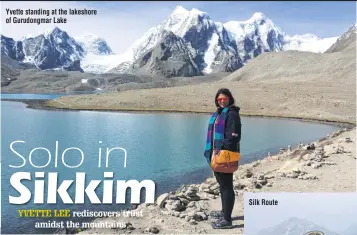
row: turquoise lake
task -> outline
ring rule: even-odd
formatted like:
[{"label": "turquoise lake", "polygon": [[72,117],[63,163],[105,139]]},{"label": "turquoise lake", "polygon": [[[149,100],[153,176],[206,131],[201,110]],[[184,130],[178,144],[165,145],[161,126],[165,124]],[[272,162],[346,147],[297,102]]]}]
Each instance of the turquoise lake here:
[{"label": "turquoise lake", "polygon": [[[1,101],[1,115],[2,197],[2,233],[40,233],[49,232],[34,229],[34,221],[45,221],[49,219],[17,219],[18,214],[17,210],[34,208],[41,209],[68,209],[80,211],[87,209],[92,210],[120,210],[124,206],[115,204],[105,205],[92,205],[86,200],[85,204],[77,205],[72,204],[64,205],[58,196],[56,205],[33,205],[33,195],[29,202],[23,205],[15,205],[9,204],[9,195],[16,197],[20,195],[10,184],[10,176],[19,171],[31,172],[32,181],[24,180],[23,184],[32,191],[34,187],[34,172],[58,172],[59,178],[59,184],[64,180],[75,179],[75,172],[86,172],[86,180],[103,180],[104,172],[114,172],[114,180],[129,180],[134,179],[140,181],[147,179],[153,180],[156,185],[155,197],[163,193],[177,189],[181,184],[199,183],[212,174],[203,155],[209,114],[157,113],[135,113],[76,111],[52,111],[28,109],[25,104],[19,102]],[[301,142],[306,143],[316,140],[340,128],[336,126],[285,119],[242,117],[241,164],[248,163],[266,156],[269,151],[273,153],[278,152],[280,148],[290,145],[294,147]],[[64,166],[61,159],[63,151],[71,146],[82,150],[85,159],[79,168],[69,168]],[[38,147],[46,148],[51,153],[51,160],[46,168],[34,168],[29,161],[29,155],[32,150]],[[49,156],[48,152],[43,149],[34,151],[31,159],[32,163],[39,166],[44,165],[48,162]],[[79,164],[82,156],[78,150],[70,150],[65,153],[65,163],[73,166]],[[114,150],[110,153],[108,169],[104,166],[105,150],[117,147],[125,149],[127,154],[126,168],[124,165],[124,152],[120,150]],[[12,168],[8,165],[19,166],[24,161],[11,150],[10,146],[13,141],[25,141],[13,144],[13,149],[26,159],[26,164],[20,168]],[[98,169],[98,158],[99,148],[102,153],[102,167]],[[21,96],[22,99],[38,99],[42,96],[27,94],[31,97]],[[56,140],[58,144],[58,166],[55,168]],[[100,199],[102,183],[96,191]],[[46,95],[46,98],[55,98],[59,95]],[[68,193],[73,193],[75,188],[71,186]]]}]

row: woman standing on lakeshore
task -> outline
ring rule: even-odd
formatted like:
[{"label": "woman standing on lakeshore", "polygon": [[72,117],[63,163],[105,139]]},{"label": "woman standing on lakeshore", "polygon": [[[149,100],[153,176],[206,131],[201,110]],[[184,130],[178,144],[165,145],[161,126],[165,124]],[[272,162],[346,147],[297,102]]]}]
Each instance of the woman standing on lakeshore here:
[{"label": "woman standing on lakeshore", "polygon": [[[240,156],[240,150],[239,146],[241,138],[241,122],[239,112],[240,108],[235,105],[235,101],[229,89],[224,88],[219,89],[215,97],[215,102],[217,110],[212,116],[209,123],[207,135],[206,149],[204,154],[209,164],[213,170],[216,179],[220,187],[220,191],[222,207],[222,211],[214,211],[210,213],[210,217],[217,219],[217,221],[211,223],[214,229],[221,229],[232,228],[232,219],[231,217],[234,205],[235,197],[233,186],[233,172],[237,170]],[[218,163],[224,159],[230,159],[229,161],[222,164]]]}]

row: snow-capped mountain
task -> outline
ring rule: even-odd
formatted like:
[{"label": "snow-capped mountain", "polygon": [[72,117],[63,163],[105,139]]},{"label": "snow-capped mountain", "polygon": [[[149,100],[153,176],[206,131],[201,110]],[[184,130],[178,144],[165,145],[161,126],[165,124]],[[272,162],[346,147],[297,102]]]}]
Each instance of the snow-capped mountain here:
[{"label": "snow-capped mountain", "polygon": [[[192,58],[201,71],[209,73],[210,72],[217,71],[233,71],[242,66],[235,49],[230,44],[227,32],[221,24],[218,24],[211,20],[207,13],[194,9],[190,11],[186,10],[182,6],[178,6],[162,23],[156,27],[149,29],[147,33],[141,38],[136,41],[127,51],[128,59],[125,63],[126,68],[131,69],[126,65],[129,64],[135,63],[136,60],[144,54],[156,46],[163,38],[166,31],[170,31],[182,39],[189,51]],[[123,67],[119,65],[114,69],[109,70],[111,71],[123,71]]]},{"label": "snow-capped mountain", "polygon": [[250,59],[255,57],[264,52],[271,51],[283,51],[283,42],[284,34],[279,28],[275,26],[273,22],[264,15],[263,13],[257,12],[251,18],[246,21],[231,21],[224,24],[224,26],[227,30],[231,41],[235,43],[238,53],[244,62],[248,61]]},{"label": "snow-capped mountain", "polygon": [[235,71],[244,65],[251,59],[265,52],[274,51],[296,50],[316,52],[321,53],[325,51],[336,41],[338,37],[321,39],[314,35],[310,34],[290,36],[286,34],[261,12],[257,12],[249,19],[245,21],[231,21],[226,23],[214,22],[208,15],[208,14],[197,9],[187,10],[181,6],[177,6],[171,14],[163,20],[161,24],[148,30],[146,34],[135,42],[125,53],[127,59],[108,71],[114,72],[123,71],[127,72],[131,69],[130,65],[134,64],[137,59],[157,45],[162,39],[165,31],[170,31],[182,38],[189,49],[195,62],[203,73],[209,73],[223,71]]},{"label": "snow-capped mountain", "polygon": [[111,49],[105,40],[91,33],[87,33],[82,35],[74,37],[76,41],[77,42],[82,46],[87,54],[100,55],[109,55],[113,54],[112,50]]},{"label": "snow-capped mountain", "polygon": [[6,55],[12,59],[17,61],[21,61],[23,60],[25,56],[23,50],[23,45],[21,41],[15,41],[14,39],[1,35],[1,52]]},{"label": "snow-capped mountain", "polygon": [[331,45],[335,43],[338,38],[338,37],[325,38],[323,39],[319,38],[315,35],[311,34],[306,34],[302,35],[298,35],[290,36],[286,35],[284,38],[284,50],[291,50],[308,51],[318,53],[322,53],[326,51]]},{"label": "snow-capped mountain", "polygon": [[294,217],[293,217],[273,227],[261,230],[261,231],[254,235],[303,235],[309,232],[316,231],[322,232],[325,235],[343,235],[325,228],[307,220]]},{"label": "snow-capped mountain", "polygon": [[174,77],[183,76],[187,77],[199,75],[202,75],[201,71],[199,67],[195,62],[191,54],[189,49],[181,37],[179,37],[170,31],[163,32],[165,35],[163,40],[161,40],[159,44],[136,60],[132,66],[132,71],[136,71],[145,72],[156,75],[167,77]]},{"label": "snow-capped mountain", "polygon": [[34,64],[36,67],[42,70],[51,69],[59,69],[72,71],[83,71],[80,64],[88,57],[100,55],[111,55],[112,51],[106,42],[102,39],[92,34],[89,34],[78,37],[76,39],[68,35],[68,33],[56,27],[37,36],[27,36],[18,41],[1,35],[1,42],[2,52],[12,59],[26,63]]},{"label": "snow-capped mountain", "polygon": [[[312,34],[298,35],[291,36],[287,35],[266,16],[262,13],[258,12],[246,21],[232,21],[224,23],[213,21],[208,14],[197,9],[188,10],[178,5],[172,13],[163,20],[161,24],[148,30],[144,35],[133,43],[124,53],[114,54],[109,46],[104,40],[97,36],[89,33],[84,35],[72,38],[64,31],[57,28],[53,30],[35,37],[27,37],[15,42],[12,38],[2,37],[2,51],[11,58],[19,61],[32,62],[40,69],[57,68],[63,68],[78,60],[81,66],[85,72],[102,73],[112,72],[119,73],[125,73],[139,71],[148,71],[155,74],[167,74],[167,76],[184,76],[185,72],[177,72],[176,68],[190,66],[189,72],[192,76],[217,72],[232,72],[242,67],[251,59],[265,52],[276,51],[297,50],[323,53],[336,41],[338,37],[321,39]],[[160,48],[160,44],[167,45],[172,45],[176,48]],[[170,39],[167,38],[168,32],[172,32]],[[161,56],[161,53],[169,53],[170,55]],[[172,40],[179,44],[171,44]],[[151,56],[158,55],[157,59]],[[182,56],[186,56],[184,61]]]},{"label": "snow-capped mountain", "polygon": [[3,52],[12,59],[23,62],[33,64],[38,68],[42,70],[51,69],[58,69],[83,71],[80,67],[80,61],[84,54],[83,48],[71,37],[65,32],[56,27],[52,30],[39,35],[35,37],[27,37],[20,41],[15,42],[12,38],[8,38],[2,35],[2,52]]}]

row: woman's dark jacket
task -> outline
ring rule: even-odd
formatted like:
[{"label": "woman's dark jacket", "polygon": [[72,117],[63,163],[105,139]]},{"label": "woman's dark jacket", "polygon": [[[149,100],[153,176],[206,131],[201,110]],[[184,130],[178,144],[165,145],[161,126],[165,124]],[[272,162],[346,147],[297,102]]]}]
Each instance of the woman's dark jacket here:
[{"label": "woman's dark jacket", "polygon": [[240,152],[241,129],[242,124],[239,113],[240,108],[236,106],[232,106],[229,110],[227,114],[225,125],[225,130],[223,144],[222,150],[223,149],[235,152]]}]

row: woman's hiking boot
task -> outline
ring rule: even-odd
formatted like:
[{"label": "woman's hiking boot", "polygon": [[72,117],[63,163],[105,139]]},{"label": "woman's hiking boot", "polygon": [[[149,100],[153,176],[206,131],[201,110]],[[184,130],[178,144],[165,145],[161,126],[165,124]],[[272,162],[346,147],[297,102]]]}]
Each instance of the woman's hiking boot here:
[{"label": "woman's hiking boot", "polygon": [[229,222],[227,221],[223,218],[220,219],[216,221],[211,223],[211,224],[214,230],[215,229],[231,229],[232,227],[232,222]]}]

